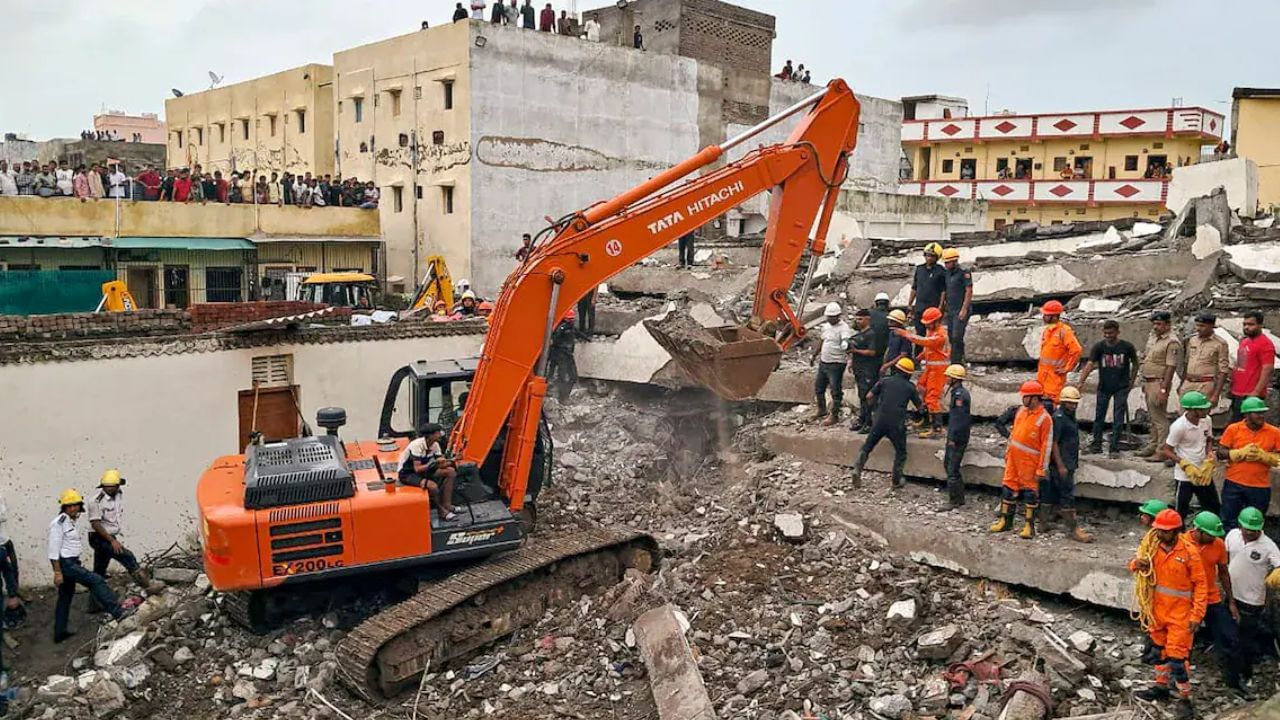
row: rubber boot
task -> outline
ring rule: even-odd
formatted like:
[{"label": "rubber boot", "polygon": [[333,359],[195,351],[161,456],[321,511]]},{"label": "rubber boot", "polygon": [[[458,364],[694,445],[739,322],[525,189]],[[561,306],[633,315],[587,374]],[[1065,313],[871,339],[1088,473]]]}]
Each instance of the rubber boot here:
[{"label": "rubber boot", "polygon": [[924,439],[933,437],[937,430],[935,423],[935,417],[932,413],[926,412],[923,417],[921,424],[922,429],[917,436]]},{"label": "rubber boot", "polygon": [[829,415],[823,423],[826,426],[832,426],[839,422],[840,418],[840,408],[837,404],[832,410]]},{"label": "rubber boot", "polygon": [[852,484],[856,487],[861,485],[861,479],[864,465],[867,459],[867,453],[864,451],[860,451],[859,455],[851,471],[851,478]]},{"label": "rubber boot", "polygon": [[140,568],[131,574],[131,577],[138,586],[144,590],[149,595],[154,595],[162,593],[165,588],[164,583],[152,579],[149,572],[144,569]]},{"label": "rubber boot", "polygon": [[1071,540],[1082,543],[1091,543],[1094,539],[1080,527],[1076,510],[1072,509],[1062,509],[1061,514],[1065,521],[1067,526],[1067,537]]},{"label": "rubber boot", "polygon": [[1015,505],[1012,501],[1001,500],[999,515],[997,522],[991,525],[989,529],[991,533],[1001,533],[1011,530]]},{"label": "rubber boot", "polygon": [[905,477],[904,473],[905,467],[906,457],[905,453],[900,456],[895,453],[894,463],[892,468],[891,481],[891,489],[895,490],[901,488],[905,485]]},{"label": "rubber boot", "polygon": [[1035,521],[1039,506],[1038,504],[1028,504],[1024,506],[1024,526],[1017,536],[1023,539],[1031,539],[1035,537]]}]

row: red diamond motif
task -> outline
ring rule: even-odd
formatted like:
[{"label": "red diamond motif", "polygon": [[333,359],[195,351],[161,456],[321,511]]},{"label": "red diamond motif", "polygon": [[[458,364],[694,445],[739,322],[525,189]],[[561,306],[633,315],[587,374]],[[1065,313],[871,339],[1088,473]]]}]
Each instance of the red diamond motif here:
[{"label": "red diamond motif", "polygon": [[1146,121],[1135,116],[1130,116],[1118,123],[1133,131],[1146,123]]},{"label": "red diamond motif", "polygon": [[949,197],[956,194],[960,192],[958,189],[950,185],[946,185],[939,189],[938,193],[944,196]]},{"label": "red diamond motif", "polygon": [[1129,198],[1141,192],[1139,189],[1129,184],[1126,184],[1116,189],[1114,192],[1119,195],[1125,198]]},{"label": "red diamond motif", "polygon": [[1002,197],[1016,191],[1015,189],[1007,185],[1002,184],[992,188],[991,192]]},{"label": "red diamond motif", "polygon": [[1053,124],[1053,127],[1062,132],[1066,132],[1078,126],[1078,124],[1066,118],[1064,118]]},{"label": "red diamond motif", "polygon": [[1209,125],[1211,131],[1215,131],[1216,130],[1217,124],[1216,119],[1211,119]]},{"label": "red diamond motif", "polygon": [[994,129],[1003,134],[1006,134],[1018,127],[1014,124],[1006,120],[994,126]]},{"label": "red diamond motif", "polygon": [[963,129],[953,123],[945,126],[940,129],[941,132],[949,136],[953,136],[954,135]]},{"label": "red diamond motif", "polygon": [[1060,184],[1048,190],[1049,192],[1060,198],[1073,193],[1073,188]]}]

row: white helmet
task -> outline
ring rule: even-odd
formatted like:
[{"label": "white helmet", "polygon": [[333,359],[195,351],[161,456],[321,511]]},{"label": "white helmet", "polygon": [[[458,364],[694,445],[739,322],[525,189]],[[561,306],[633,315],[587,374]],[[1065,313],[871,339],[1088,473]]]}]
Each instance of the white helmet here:
[{"label": "white helmet", "polygon": [[831,317],[842,315],[842,309],[839,303],[835,302],[831,302],[826,305],[824,312],[824,316]]},{"label": "white helmet", "polygon": [[467,279],[464,278],[457,281],[456,286],[459,290],[465,291],[471,287],[471,282]]},{"label": "white helmet", "polygon": [[885,292],[878,292],[874,298],[874,302],[890,302],[890,296]]}]

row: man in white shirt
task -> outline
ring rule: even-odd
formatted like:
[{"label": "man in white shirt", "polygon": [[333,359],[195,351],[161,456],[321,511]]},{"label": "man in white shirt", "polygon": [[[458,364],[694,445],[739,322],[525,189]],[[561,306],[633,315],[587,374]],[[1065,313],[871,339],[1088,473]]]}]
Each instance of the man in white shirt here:
[{"label": "man in white shirt", "polygon": [[1280,548],[1263,533],[1264,517],[1261,511],[1252,507],[1247,507],[1238,514],[1238,527],[1228,533],[1225,540],[1229,560],[1228,567],[1232,590],[1239,613],[1239,630],[1242,674],[1246,682],[1253,676],[1253,664],[1259,659],[1259,648],[1274,647],[1274,641],[1265,613],[1267,588],[1280,589]]},{"label": "man in white shirt", "polygon": [[14,196],[18,195],[18,191],[14,176],[14,171],[9,168],[6,161],[0,160],[0,196]]},{"label": "man in white shirt", "polygon": [[418,430],[417,436],[406,447],[398,459],[398,478],[401,483],[416,487],[426,487],[433,505],[439,508],[441,520],[453,520],[456,516],[452,503],[453,487],[457,469],[443,454],[439,442],[443,436],[443,428],[437,423],[427,423]]},{"label": "man in white shirt", "polygon": [[108,197],[122,199],[127,197],[128,190],[129,178],[122,170],[121,166],[117,163],[108,178],[110,189],[109,187]]},{"label": "man in white shirt", "polygon": [[584,25],[584,36],[587,41],[592,42],[600,42],[600,23],[593,17],[588,17]]},{"label": "man in white shirt", "polygon": [[1174,473],[1177,483],[1175,507],[1181,517],[1189,517],[1190,503],[1193,496],[1197,499],[1201,510],[1220,514],[1221,504],[1213,483],[1214,461],[1212,425],[1208,415],[1212,408],[1206,396],[1195,390],[1181,395],[1180,404],[1184,412],[1170,427],[1167,438],[1161,449],[1163,457],[1176,463]]},{"label": "man in white shirt", "polygon": [[55,609],[54,642],[61,643],[76,633],[67,630],[70,607],[78,584],[86,586],[92,595],[116,621],[133,614],[133,609],[126,610],[121,607],[115,594],[108,586],[104,578],[85,569],[81,563],[80,556],[83,548],[77,522],[84,509],[83,497],[76,490],[68,489],[59,495],[60,513],[50,522],[48,534],[48,558],[52,567],[54,584],[59,590]]},{"label": "man in white shirt", "polygon": [[[824,425],[830,426],[838,422],[843,398],[843,376],[848,357],[849,346],[854,334],[852,330],[842,319],[842,308],[838,302],[829,302],[824,311],[826,323],[821,326],[821,340],[810,359],[810,365],[819,364],[815,380],[815,392],[817,400],[817,410],[814,421],[825,417]],[[834,404],[829,415],[827,411],[826,393],[829,387]]]},{"label": "man in white shirt", "polygon": [[[107,578],[110,564],[113,560],[122,565],[139,587],[152,594],[157,594],[163,590],[163,584],[153,582],[139,564],[134,554],[122,544],[124,507],[123,486],[126,482],[118,469],[109,469],[101,476],[99,491],[89,503],[87,513],[91,528],[89,544],[94,553],[93,562],[93,573]],[[90,612],[102,609],[96,602],[90,602]]]}]

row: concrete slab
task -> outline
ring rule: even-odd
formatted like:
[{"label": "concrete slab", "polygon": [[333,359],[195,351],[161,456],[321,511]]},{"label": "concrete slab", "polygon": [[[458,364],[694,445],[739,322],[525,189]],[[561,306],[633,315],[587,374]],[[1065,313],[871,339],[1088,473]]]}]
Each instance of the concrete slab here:
[{"label": "concrete slab", "polygon": [[1224,249],[1224,261],[1227,267],[1232,273],[1245,280],[1253,282],[1265,282],[1280,281],[1280,242],[1261,243],[1229,246]]},{"label": "concrete slab", "polygon": [[[1084,499],[1137,505],[1153,497],[1171,500],[1173,493],[1173,470],[1158,463],[1149,463],[1127,456],[1112,460],[1100,455],[1082,455],[1076,478],[1076,496]],[[865,435],[851,433],[846,427],[832,427],[781,425],[765,429],[764,442],[771,451],[819,463],[851,467],[861,449]],[[1004,464],[1004,443],[997,437],[974,437],[962,461],[962,473],[967,486],[1000,488]],[[945,482],[945,473],[942,463],[945,445],[942,439],[925,439],[909,436],[907,461],[904,471],[909,477]],[[893,447],[883,440],[869,458],[867,469],[880,472],[892,471]],[[1274,497],[1268,515],[1280,515],[1280,497]],[[1280,481],[1280,470],[1273,470],[1273,482]]]},{"label": "concrete slab", "polygon": [[1208,194],[1218,187],[1225,188],[1229,207],[1243,217],[1253,217],[1257,207],[1258,183],[1258,169],[1254,161],[1244,158],[1235,158],[1185,166],[1176,168],[1169,186],[1166,207],[1175,214],[1180,213],[1187,204],[1196,198]]},{"label": "concrete slab", "polygon": [[640,616],[633,626],[635,640],[648,672],[651,689],[660,720],[714,720],[716,715],[691,649],[673,606],[665,605],[649,611]]},{"label": "concrete slab", "polygon": [[1258,283],[1247,283],[1242,286],[1243,293],[1251,299],[1267,301],[1280,301],[1280,282],[1262,282]]},{"label": "concrete slab", "polygon": [[713,269],[702,267],[683,269],[672,267],[645,266],[637,265],[627,269],[609,281],[610,292],[620,295],[643,295],[659,297],[669,297],[683,292],[696,291],[718,300],[726,300],[752,288],[758,273],[755,268],[737,269]]}]

